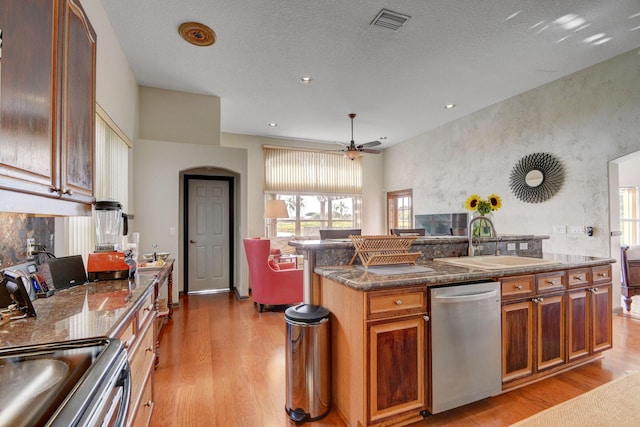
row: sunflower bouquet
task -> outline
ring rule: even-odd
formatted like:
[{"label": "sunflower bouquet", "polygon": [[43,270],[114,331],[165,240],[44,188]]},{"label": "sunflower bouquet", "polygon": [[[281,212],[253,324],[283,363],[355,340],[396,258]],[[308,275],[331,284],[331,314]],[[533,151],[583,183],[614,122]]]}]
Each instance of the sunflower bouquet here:
[{"label": "sunflower bouquet", "polygon": [[500,197],[495,194],[491,194],[487,199],[482,199],[478,194],[474,194],[469,196],[465,202],[465,208],[470,211],[477,211],[480,215],[485,215],[492,211],[498,210],[502,206],[502,202]]},{"label": "sunflower bouquet", "polygon": [[484,220],[484,217],[492,218],[491,212],[497,210],[503,205],[500,197],[493,193],[486,199],[482,199],[479,195],[475,194],[468,197],[464,205],[467,210],[474,212],[474,217],[481,216],[480,220],[474,223],[472,233],[473,236],[485,237],[491,235],[491,229],[487,221]]}]

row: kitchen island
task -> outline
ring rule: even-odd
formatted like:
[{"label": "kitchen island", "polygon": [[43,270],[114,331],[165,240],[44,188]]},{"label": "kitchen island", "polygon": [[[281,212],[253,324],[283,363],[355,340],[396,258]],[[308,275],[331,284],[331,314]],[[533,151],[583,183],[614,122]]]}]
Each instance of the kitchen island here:
[{"label": "kitchen island", "polygon": [[168,309],[158,315],[156,302],[160,288],[166,284],[172,286],[173,260],[168,260],[162,268],[143,269],[130,280],[108,280],[88,283],[57,291],[53,296],[32,301],[37,316],[12,321],[0,327],[0,349],[30,345],[38,345],[101,337],[116,338],[121,340],[127,350],[131,376],[131,395],[127,425],[148,425],[153,407],[153,368],[157,363],[157,351],[160,332],[164,319],[169,317],[172,305],[169,299]]},{"label": "kitchen island", "polygon": [[361,265],[315,266],[313,278],[313,303],[322,305],[331,311],[332,383],[332,403],[348,425],[405,425],[418,421],[432,411],[432,357],[438,349],[431,340],[433,323],[429,290],[440,287],[489,282],[498,282],[500,291],[501,347],[497,353],[502,355],[500,363],[502,392],[514,389],[602,357],[602,351],[611,348],[611,259],[586,256],[540,254],[540,258],[548,260],[550,264],[533,266],[495,269],[468,268],[425,259],[411,272],[411,266],[380,266],[365,268]]}]

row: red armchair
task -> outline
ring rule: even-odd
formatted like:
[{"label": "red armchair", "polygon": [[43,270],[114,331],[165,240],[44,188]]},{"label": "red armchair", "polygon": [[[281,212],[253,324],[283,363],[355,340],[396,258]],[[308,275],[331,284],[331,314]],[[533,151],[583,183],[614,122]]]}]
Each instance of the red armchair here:
[{"label": "red armchair", "polygon": [[264,305],[282,305],[299,303],[303,301],[303,271],[296,268],[280,269],[278,264],[269,260],[270,250],[270,241],[265,239],[254,239],[248,238],[243,241],[249,269],[249,273],[254,304],[259,304],[259,312],[263,311]]}]

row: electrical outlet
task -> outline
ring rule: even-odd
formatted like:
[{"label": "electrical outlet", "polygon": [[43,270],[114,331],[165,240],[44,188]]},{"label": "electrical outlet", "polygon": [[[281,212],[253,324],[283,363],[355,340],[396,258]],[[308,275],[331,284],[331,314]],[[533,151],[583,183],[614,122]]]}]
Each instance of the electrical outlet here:
[{"label": "electrical outlet", "polygon": [[507,243],[507,250],[510,251],[515,251],[516,249],[516,244],[514,243]]},{"label": "electrical outlet", "polygon": [[585,232],[585,227],[583,226],[572,225],[571,227],[570,225],[570,234],[584,234]]},{"label": "electrical outlet", "polygon": [[567,232],[567,226],[562,225],[560,226],[553,226],[553,234],[566,234]]},{"label": "electrical outlet", "polygon": [[28,258],[32,258],[33,256],[34,247],[35,243],[35,239],[33,238],[27,238],[27,256]]},{"label": "electrical outlet", "polygon": [[528,243],[526,242],[522,242],[520,243],[519,244],[519,249],[522,250],[528,250]]}]

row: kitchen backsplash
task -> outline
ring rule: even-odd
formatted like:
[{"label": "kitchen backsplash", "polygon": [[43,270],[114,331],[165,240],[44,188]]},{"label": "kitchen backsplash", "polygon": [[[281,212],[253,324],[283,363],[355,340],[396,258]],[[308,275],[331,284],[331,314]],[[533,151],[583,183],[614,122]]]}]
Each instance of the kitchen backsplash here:
[{"label": "kitchen backsplash", "polygon": [[46,246],[47,250],[53,252],[55,228],[55,222],[53,217],[37,217],[33,215],[12,213],[0,212],[0,268],[22,263],[27,262],[27,238],[33,238],[36,244]]}]

